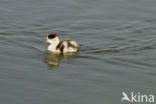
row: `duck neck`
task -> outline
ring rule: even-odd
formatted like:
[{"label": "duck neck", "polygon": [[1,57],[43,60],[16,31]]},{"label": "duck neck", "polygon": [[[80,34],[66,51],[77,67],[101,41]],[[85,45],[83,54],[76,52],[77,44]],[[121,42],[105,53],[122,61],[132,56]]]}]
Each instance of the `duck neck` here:
[{"label": "duck neck", "polygon": [[48,48],[55,49],[57,48],[55,47],[57,47],[59,43],[57,44],[50,44]]},{"label": "duck neck", "polygon": [[50,44],[48,48],[48,50],[52,51],[53,52],[60,52],[60,50],[56,47],[58,46],[60,42],[58,42],[56,43]]}]

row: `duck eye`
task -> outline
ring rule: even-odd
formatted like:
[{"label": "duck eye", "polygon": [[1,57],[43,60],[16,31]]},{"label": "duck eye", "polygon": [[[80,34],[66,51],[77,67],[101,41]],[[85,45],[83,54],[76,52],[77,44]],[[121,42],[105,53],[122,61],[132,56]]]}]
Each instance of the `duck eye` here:
[{"label": "duck eye", "polygon": [[47,37],[50,39],[52,39],[56,37],[56,35],[51,34]]}]

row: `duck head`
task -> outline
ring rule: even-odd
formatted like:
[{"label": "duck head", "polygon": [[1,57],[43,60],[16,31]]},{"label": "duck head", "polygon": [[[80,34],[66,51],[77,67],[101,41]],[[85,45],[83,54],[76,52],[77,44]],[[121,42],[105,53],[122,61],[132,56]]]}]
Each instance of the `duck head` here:
[{"label": "duck head", "polygon": [[55,46],[59,44],[61,40],[59,34],[53,32],[51,33],[47,36],[46,43],[48,43],[52,45],[56,45]]}]

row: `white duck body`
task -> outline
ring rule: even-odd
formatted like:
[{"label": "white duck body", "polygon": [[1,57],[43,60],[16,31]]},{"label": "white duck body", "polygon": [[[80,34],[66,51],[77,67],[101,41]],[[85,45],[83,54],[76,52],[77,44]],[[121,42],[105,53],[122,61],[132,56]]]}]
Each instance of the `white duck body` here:
[{"label": "white duck body", "polygon": [[50,33],[47,38],[47,42],[51,44],[48,46],[48,51],[56,53],[71,53],[78,52],[80,47],[80,46],[77,41],[70,39],[62,40],[62,42],[58,34],[54,33]]}]

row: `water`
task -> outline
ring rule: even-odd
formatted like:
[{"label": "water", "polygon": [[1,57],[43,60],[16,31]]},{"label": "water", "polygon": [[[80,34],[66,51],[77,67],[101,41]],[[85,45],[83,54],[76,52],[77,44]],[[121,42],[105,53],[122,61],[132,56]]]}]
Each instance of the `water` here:
[{"label": "water", "polygon": [[[0,0],[0,103],[3,104],[117,104],[121,104],[122,91],[128,93],[132,91],[135,92],[141,92],[145,94],[156,94],[156,34],[156,13],[155,0]],[[78,54],[63,56],[56,55],[46,52],[47,45],[43,44],[49,32],[57,32],[63,37],[69,37],[75,39],[81,43],[81,49]]]}]

